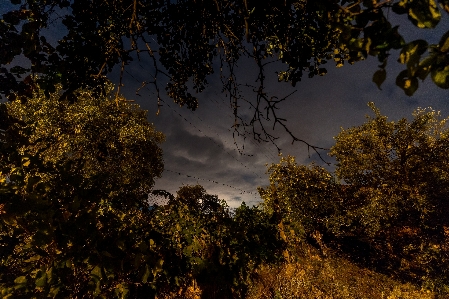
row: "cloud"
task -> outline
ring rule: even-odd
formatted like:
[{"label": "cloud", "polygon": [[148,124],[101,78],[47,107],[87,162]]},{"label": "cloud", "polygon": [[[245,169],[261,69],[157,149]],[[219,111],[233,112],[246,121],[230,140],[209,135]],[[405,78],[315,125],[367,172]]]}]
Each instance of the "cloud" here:
[{"label": "cloud", "polygon": [[[211,83],[199,97],[199,108],[194,112],[179,107],[166,97],[159,114],[156,118],[157,103],[154,92],[142,90],[142,95],[138,101],[144,108],[149,110],[149,120],[155,123],[156,128],[165,133],[168,139],[163,145],[166,170],[155,186],[174,193],[183,184],[202,184],[208,192],[226,200],[233,206],[238,206],[243,201],[253,204],[261,200],[257,194],[257,187],[268,185],[265,164],[278,163],[277,148],[269,143],[254,141],[251,131],[245,133],[242,127],[239,135],[233,130],[234,118],[229,99],[221,91],[221,85],[218,74],[208,79]],[[412,111],[418,107],[432,107],[437,110],[441,110],[443,116],[449,115],[449,104],[447,100],[447,90],[438,89],[429,78],[424,82],[420,82],[420,87],[412,98],[407,97],[400,88],[395,85],[395,76],[405,67],[395,61],[399,53],[392,51],[387,67],[387,78],[380,91],[372,81],[372,76],[377,69],[379,63],[376,58],[370,57],[365,61],[339,68],[334,67],[331,62],[327,64],[328,74],[322,77],[317,76],[311,79],[305,78],[294,88],[287,83],[278,83],[274,73],[267,74],[267,91],[270,96],[284,97],[296,89],[295,93],[279,105],[278,117],[287,119],[286,125],[295,136],[319,147],[330,148],[334,143],[333,137],[339,133],[341,128],[361,125],[372,112],[366,103],[373,101],[380,110],[392,120],[411,116]],[[272,131],[272,124],[267,124],[267,131],[280,138],[275,141],[282,150],[283,155],[295,155],[298,163],[308,164],[314,160],[320,165],[324,165],[318,154],[301,142],[292,143],[292,139],[279,125]],[[238,78],[243,83],[255,84],[255,68],[251,62],[245,61],[238,70]],[[126,77],[123,91],[136,100],[135,91],[141,85]],[[249,103],[240,102],[239,113],[248,120],[253,116]],[[254,104],[255,97],[250,88],[242,88],[243,95]],[[142,67],[131,65],[128,70],[141,78]],[[324,150],[319,152],[326,161],[335,162]],[[286,66],[280,64],[272,64],[272,70],[281,69]],[[238,153],[244,147],[244,155]],[[327,169],[332,170],[336,165],[332,166]]]}]

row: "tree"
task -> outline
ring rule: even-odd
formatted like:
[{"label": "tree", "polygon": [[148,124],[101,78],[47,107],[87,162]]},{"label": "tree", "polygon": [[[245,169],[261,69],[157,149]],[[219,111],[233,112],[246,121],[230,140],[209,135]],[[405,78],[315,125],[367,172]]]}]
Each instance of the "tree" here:
[{"label": "tree", "polygon": [[1,105],[1,111],[7,111],[8,119],[2,123],[0,174],[0,249],[0,289],[4,298],[38,297],[117,297],[136,296],[141,293],[154,294],[156,276],[163,262],[155,249],[154,233],[147,226],[151,218],[146,199],[154,183],[154,178],[161,175],[163,165],[160,144],[164,137],[147,121],[145,111],[121,98],[117,101],[108,97],[94,97],[90,91],[76,90],[77,101],[71,104],[66,101],[59,102],[60,92],[52,93],[48,99],[43,92],[35,92],[33,97],[24,102],[17,100]]},{"label": "tree", "polygon": [[283,156],[278,164],[272,164],[268,169],[270,185],[264,188],[259,188],[259,192],[263,201],[264,209],[270,214],[278,214],[284,224],[290,229],[286,229],[287,233],[291,229],[294,231],[294,235],[300,239],[313,238],[326,233],[331,229],[331,218],[338,213],[339,205],[337,194],[337,184],[332,175],[322,167],[315,165],[306,166],[297,164],[294,157],[289,156],[285,158]]},{"label": "tree", "polygon": [[369,104],[375,113],[374,119],[369,117],[366,123],[361,126],[343,130],[336,138],[336,144],[332,148],[330,154],[336,157],[337,161],[336,176],[347,184],[348,188],[357,188],[355,196],[360,197],[360,203],[364,202],[362,210],[372,212],[371,217],[366,218],[366,223],[361,219],[363,227],[369,227],[369,231],[375,232],[388,226],[415,226],[419,224],[424,228],[434,228],[441,231],[445,225],[449,224],[446,219],[447,207],[446,198],[449,191],[449,169],[446,161],[449,154],[448,147],[449,143],[448,136],[449,131],[446,125],[447,119],[442,119],[438,112],[428,109],[419,109],[414,111],[412,123],[404,118],[397,122],[389,122],[372,103]]},{"label": "tree", "polygon": [[373,246],[388,252],[390,256],[398,255],[402,260],[402,267],[409,269],[416,278],[421,279],[444,275],[447,283],[447,273],[443,270],[447,262],[444,256],[445,229],[449,226],[447,215],[449,211],[449,168],[447,163],[449,156],[449,130],[446,124],[448,119],[442,119],[439,113],[430,109],[416,109],[411,122],[404,118],[396,122],[389,122],[371,102],[370,105],[375,114],[374,118],[368,117],[367,122],[360,126],[341,131],[336,138],[336,143],[329,153],[337,159],[336,176],[345,182],[346,230],[367,236]]},{"label": "tree", "polygon": [[[236,120],[236,128],[261,124],[261,129],[255,131],[255,138],[274,142],[275,138],[264,129],[268,121],[283,126],[295,141],[304,141],[294,136],[287,128],[284,120],[276,116],[276,108],[287,97],[269,96],[265,90],[266,75],[265,66],[272,61],[280,60],[287,66],[277,72],[278,80],[290,82],[294,85],[307,73],[309,77],[326,74],[324,63],[331,61],[338,67],[346,62],[353,63],[371,56],[377,57],[381,63],[380,68],[373,76],[373,81],[380,87],[386,76],[386,64],[391,50],[400,49],[399,61],[407,66],[397,77],[396,83],[408,95],[412,95],[418,87],[418,79],[423,80],[430,74],[436,85],[442,88],[449,88],[449,32],[444,33],[438,44],[433,45],[424,40],[404,41],[397,26],[393,27],[389,19],[389,13],[406,14],[411,22],[419,28],[434,28],[449,10],[449,0],[433,0],[410,0],[370,1],[354,0],[278,1],[274,0],[258,1],[194,1],[128,0],[124,1],[104,0],[99,1],[81,0],[11,0],[12,4],[21,5],[5,13],[0,24],[1,54],[0,92],[9,98],[30,96],[37,85],[47,94],[53,92],[55,84],[60,83],[64,91],[61,97],[73,97],[73,92],[79,88],[89,88],[101,93],[106,77],[116,65],[121,65],[122,77],[128,63],[134,59],[141,59],[145,53],[153,64],[143,85],[153,85],[158,94],[158,104],[161,98],[159,79],[162,75],[169,81],[166,88],[169,96],[179,104],[194,110],[199,103],[192,92],[200,92],[206,87],[208,76],[213,73],[218,59],[224,88],[229,93]],[[242,98],[239,90],[243,84],[235,75],[234,68],[243,57],[253,59],[258,70],[255,101]],[[248,101],[255,114],[249,122],[239,118],[238,109],[242,101]],[[30,65],[14,63],[16,57],[25,57]],[[55,23],[58,29],[58,34],[48,32]],[[41,74],[35,83],[30,74]]]},{"label": "tree", "polygon": [[329,154],[337,159],[335,175],[316,165],[306,166],[298,165],[293,157],[281,158],[280,163],[269,166],[270,185],[259,189],[266,211],[281,218],[287,233],[291,230],[303,240],[319,246],[326,245],[334,248],[363,264],[415,282],[428,283],[427,287],[440,287],[449,284],[447,248],[449,222],[447,216],[449,212],[449,129],[447,125],[448,118],[442,118],[438,112],[430,109],[416,109],[411,121],[404,118],[396,122],[387,120],[373,104],[369,103],[375,114],[366,121],[363,125],[341,130]]},{"label": "tree", "polygon": [[[178,191],[176,197],[172,197],[167,205],[157,208],[151,222],[154,229],[162,234],[164,242],[162,246],[169,255],[165,258],[164,271],[170,273],[162,287],[162,291],[166,293],[176,293],[180,291],[182,299],[188,296],[184,293],[193,282],[200,287],[202,298],[245,298],[254,275],[254,271],[263,263],[271,264],[282,260],[280,253],[284,248],[284,242],[279,236],[277,225],[269,215],[257,207],[248,207],[244,203],[232,213],[223,200],[219,200],[217,196],[207,194],[203,186],[195,186],[183,186]],[[181,285],[181,290],[177,289],[176,285]]]}]

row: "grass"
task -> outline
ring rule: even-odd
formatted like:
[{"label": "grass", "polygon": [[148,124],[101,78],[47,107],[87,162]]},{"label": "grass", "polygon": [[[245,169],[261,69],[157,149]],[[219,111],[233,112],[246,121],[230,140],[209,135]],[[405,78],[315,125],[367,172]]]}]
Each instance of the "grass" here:
[{"label": "grass", "polygon": [[[295,255],[290,254],[290,262],[277,266],[264,265],[253,274],[255,278],[251,287],[249,294],[245,299],[372,299],[436,299],[449,298],[449,294],[440,294],[427,290],[422,290],[412,284],[400,282],[385,275],[360,267],[341,257],[329,252],[324,256],[316,249],[308,245],[303,245],[295,251]],[[194,283],[186,287],[185,292],[176,294],[165,294],[156,298],[160,299],[214,299],[212,298],[203,298],[201,289]]]},{"label": "grass", "polygon": [[426,290],[421,290],[415,286],[408,283],[404,284],[386,276],[357,266],[345,259],[330,255],[324,257],[311,247],[304,247],[301,254],[297,254],[295,260],[278,267],[266,266],[259,269],[249,295],[246,299],[296,299],[300,298],[333,299],[371,299],[375,298],[384,299],[424,299],[449,298],[443,295]]}]

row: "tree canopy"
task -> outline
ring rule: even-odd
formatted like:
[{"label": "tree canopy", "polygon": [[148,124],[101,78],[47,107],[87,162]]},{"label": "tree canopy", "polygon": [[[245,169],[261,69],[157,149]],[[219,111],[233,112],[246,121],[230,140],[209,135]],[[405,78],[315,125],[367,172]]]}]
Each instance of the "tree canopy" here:
[{"label": "tree canopy", "polygon": [[433,284],[448,285],[449,276],[446,270],[449,261],[447,257],[449,196],[448,138],[449,130],[447,124],[448,118],[442,118],[439,113],[431,109],[416,109],[411,121],[404,118],[398,121],[389,121],[374,105],[369,103],[375,114],[362,125],[342,130],[335,138],[336,142],[329,153],[337,159],[335,175],[316,165],[308,166],[298,165],[292,157],[282,158],[280,163],[271,165],[268,170],[271,185],[259,189],[268,213],[279,213],[284,223],[303,239],[308,238],[322,246],[321,237],[326,241],[325,245],[348,249],[356,260],[362,260],[369,265],[406,279]]},{"label": "tree canopy", "polygon": [[146,200],[155,178],[161,175],[163,165],[160,144],[164,137],[146,120],[146,113],[123,99],[117,101],[108,95],[104,97],[93,97],[90,91],[79,90],[75,92],[78,98],[75,103],[59,102],[59,92],[52,93],[48,99],[42,92],[34,92],[33,97],[24,102],[17,101],[1,104],[2,111],[8,111],[8,118],[14,118],[13,124],[2,125],[0,172],[0,224],[1,264],[0,287],[3,297],[29,296],[76,297],[89,293],[99,295],[123,294],[127,292],[126,282],[136,276],[148,287],[149,268],[158,267],[158,260],[152,260],[134,267],[134,272],[130,271],[131,259],[138,258],[140,254],[150,254],[151,250],[140,250],[137,244],[150,242],[144,228],[148,220],[148,204]]},{"label": "tree canopy", "polygon": [[[177,103],[194,110],[199,104],[194,92],[201,92],[207,86],[209,75],[219,68],[224,89],[229,93],[236,118],[236,126],[262,124],[262,131],[256,131],[256,137],[273,141],[273,137],[264,128],[267,120],[286,126],[283,119],[276,117],[276,109],[282,100],[278,95],[270,96],[265,90],[267,64],[278,60],[286,64],[283,69],[280,65],[277,74],[278,80],[290,82],[294,85],[306,74],[310,77],[326,74],[325,64],[332,61],[338,68],[347,62],[351,64],[371,56],[377,57],[381,68],[374,73],[373,81],[380,87],[386,76],[386,65],[392,50],[401,50],[398,59],[406,68],[397,75],[396,83],[408,95],[412,95],[418,87],[419,79],[423,80],[430,75],[434,83],[441,88],[449,88],[449,31],[443,34],[436,45],[424,40],[404,40],[399,27],[392,25],[392,15],[406,15],[412,24],[419,29],[434,28],[449,11],[449,0],[403,0],[371,1],[353,0],[277,1],[229,0],[223,1],[99,0],[10,0],[12,9],[4,14],[0,23],[0,65],[0,93],[10,99],[29,96],[38,84],[46,94],[53,92],[56,84],[62,84],[63,97],[74,97],[73,92],[79,88],[89,88],[101,93],[107,76],[115,66],[121,66],[122,77],[127,64],[146,55],[150,62],[143,85],[153,85],[157,94],[158,103],[163,95],[161,91],[165,86],[168,95]],[[246,83],[237,78],[234,69],[245,56],[253,60],[258,70],[255,101],[243,98],[238,89]],[[254,107],[254,115],[250,122],[239,119],[237,109],[245,99]],[[294,140],[299,140],[289,131]],[[40,75],[33,78],[30,74]]]}]

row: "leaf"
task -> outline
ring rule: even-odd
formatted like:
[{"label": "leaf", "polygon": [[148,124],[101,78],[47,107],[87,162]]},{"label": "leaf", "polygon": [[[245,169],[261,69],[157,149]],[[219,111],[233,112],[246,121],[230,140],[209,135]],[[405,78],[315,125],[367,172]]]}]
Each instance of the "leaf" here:
[{"label": "leaf", "polygon": [[47,282],[48,284],[52,284],[53,280],[53,269],[55,268],[51,267],[49,269],[48,268],[46,272]]},{"label": "leaf", "polygon": [[13,287],[16,289],[24,288],[26,286],[27,282],[26,276],[21,276],[17,277],[14,281],[14,283],[17,284]]},{"label": "leaf", "polygon": [[401,51],[400,56],[398,61],[403,64],[404,64],[411,62],[416,63],[418,62],[421,55],[426,51],[428,47],[428,43],[424,40],[419,39],[411,42],[404,46]]},{"label": "leaf", "polygon": [[447,31],[442,37],[439,43],[440,49],[438,49],[442,52],[448,52],[449,48],[449,31]]},{"label": "leaf", "polygon": [[426,57],[419,62],[418,67],[415,72],[415,76],[422,80],[424,80],[428,75],[430,73],[432,64],[434,63],[436,59],[436,55],[431,55]]},{"label": "leaf", "polygon": [[435,84],[439,87],[445,89],[449,89],[449,65],[446,65],[446,66],[438,68],[432,69],[431,74],[432,79]]},{"label": "leaf", "polygon": [[150,274],[151,274],[150,268],[147,263],[145,266],[145,272],[143,276],[142,277],[142,282],[145,283],[146,283],[148,279]]},{"label": "leaf", "polygon": [[115,291],[114,291],[117,297],[122,299],[127,298],[127,296],[129,292],[128,285],[124,283],[123,283],[116,285]]},{"label": "leaf", "polygon": [[417,89],[418,87],[418,79],[415,77],[411,77],[409,78],[408,74],[408,70],[405,70],[400,73],[399,74],[396,79],[396,85],[403,89],[406,95],[411,96],[412,96]]},{"label": "leaf", "polygon": [[407,13],[408,1],[406,0],[402,0],[399,2],[397,2],[393,4],[392,9],[396,14],[403,14]]},{"label": "leaf", "polygon": [[44,287],[46,285],[47,281],[47,276],[46,272],[40,271],[39,271],[35,281],[35,285],[38,287]]},{"label": "leaf", "polygon": [[50,294],[52,298],[55,298],[59,292],[61,288],[61,285],[55,285],[57,286],[52,286],[49,291],[49,296],[50,298]]},{"label": "leaf", "polygon": [[100,281],[102,278],[102,270],[100,266],[96,266],[91,272],[91,277],[92,277],[94,281]]},{"label": "leaf", "polygon": [[381,91],[381,84],[385,81],[386,77],[386,70],[384,69],[379,69],[374,73],[372,81],[373,81],[377,86]]},{"label": "leaf", "polygon": [[30,263],[34,263],[42,258],[41,257],[40,255],[34,255],[32,256],[28,259],[24,261],[28,263],[32,262]]},{"label": "leaf", "polygon": [[441,14],[435,1],[436,0],[425,0],[427,1],[419,0],[411,0],[410,7],[408,12],[408,16],[412,23],[416,26],[420,28],[434,28],[439,22],[441,18]]},{"label": "leaf", "polygon": [[448,14],[449,12],[449,0],[439,0],[441,6]]}]

